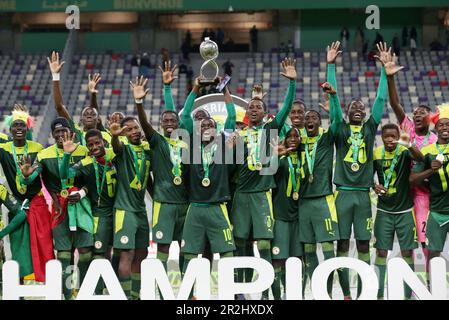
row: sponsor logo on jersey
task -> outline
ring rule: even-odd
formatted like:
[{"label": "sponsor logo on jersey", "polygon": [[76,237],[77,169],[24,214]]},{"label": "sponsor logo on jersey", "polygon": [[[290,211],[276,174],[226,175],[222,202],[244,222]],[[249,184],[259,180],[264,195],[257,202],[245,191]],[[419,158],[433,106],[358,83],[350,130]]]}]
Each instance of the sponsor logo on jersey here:
[{"label": "sponsor logo on jersey", "polygon": [[127,244],[129,242],[129,238],[126,236],[122,236],[120,240],[121,243],[123,244]]}]

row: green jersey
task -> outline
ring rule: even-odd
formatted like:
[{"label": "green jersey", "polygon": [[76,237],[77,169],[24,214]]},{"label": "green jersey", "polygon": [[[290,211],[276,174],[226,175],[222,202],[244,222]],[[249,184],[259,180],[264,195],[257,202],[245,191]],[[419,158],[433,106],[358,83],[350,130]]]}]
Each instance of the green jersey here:
[{"label": "green jersey", "polygon": [[[309,198],[320,197],[333,194],[332,180],[333,162],[335,135],[334,130],[325,130],[320,127],[318,136],[305,138],[301,143],[301,161],[304,171],[304,177],[301,182],[300,191],[300,198]],[[305,155],[307,151],[309,155]]]},{"label": "green jersey", "polygon": [[421,151],[424,156],[424,162],[419,162],[414,165],[413,172],[421,172],[431,168],[431,162],[436,159],[438,154],[444,154],[444,159],[442,167],[436,172],[431,175],[429,179],[430,195],[430,210],[442,214],[449,214],[449,194],[448,190],[449,170],[449,147],[446,145],[440,145],[436,143],[433,143],[421,149]]},{"label": "green jersey", "polygon": [[411,169],[412,159],[410,151],[404,146],[398,145],[396,150],[392,152],[385,151],[384,146],[379,147],[374,150],[374,169],[377,174],[379,183],[383,185],[388,190],[387,194],[378,197],[378,202],[377,207],[381,210],[390,213],[400,213],[406,211],[410,211],[413,207],[413,196],[411,192],[409,180]]},{"label": "green jersey", "polygon": [[[184,165],[181,161],[181,153],[183,149],[187,149],[189,146],[180,140],[175,140],[165,137],[154,131],[149,141],[151,148],[151,164],[153,175],[153,190],[154,188],[153,200],[157,202],[166,203],[176,203],[180,204],[187,203],[187,195],[185,182],[182,178],[185,170]],[[176,176],[182,179],[181,185],[176,185],[174,180]]]},{"label": "green jersey", "polygon": [[[368,188],[372,187],[374,182],[373,177],[374,170],[373,165],[373,150],[378,124],[372,116],[361,126],[350,125],[349,123],[343,123],[340,130],[336,133],[336,165],[334,179],[334,183],[338,186],[362,188]],[[358,152],[358,156],[354,157],[354,152]],[[358,170],[353,170],[354,167],[353,162]]]},{"label": "green jersey", "polygon": [[[56,144],[54,144],[40,151],[35,162],[37,168],[29,178],[24,179],[23,183],[28,184],[32,183],[38,175],[42,173],[42,179],[47,190],[52,193],[60,193],[62,189],[67,189],[73,186],[81,188],[84,182],[79,179],[61,179],[60,166],[64,153],[63,149],[59,149]],[[78,146],[76,150],[72,154],[70,161],[71,166],[87,156],[88,150],[83,146]]]},{"label": "green jersey", "polygon": [[114,208],[131,212],[146,212],[145,197],[146,188],[150,171],[150,147],[148,142],[143,142],[139,145],[123,144],[121,152],[117,154],[113,161],[117,172],[117,184]]},{"label": "green jersey", "polygon": [[273,191],[273,206],[274,216],[276,220],[293,221],[298,219],[298,200],[300,184],[301,175],[304,176],[304,170],[302,166],[297,153],[292,153],[287,156],[284,156],[279,159],[279,164],[277,172],[275,176],[276,187]]},{"label": "green jersey", "polygon": [[[214,141],[206,145],[201,144],[195,148],[191,142],[190,149],[190,163],[187,167],[189,201],[195,203],[222,203],[231,200],[230,187],[230,181],[233,175],[235,166],[234,163],[226,164],[226,156],[225,147],[226,149],[225,135],[221,134],[221,141]],[[201,155],[201,163],[195,164],[195,155]],[[204,179],[209,179],[209,185],[204,185]],[[220,153],[221,157],[218,159],[217,153]]]},{"label": "green jersey", "polygon": [[85,158],[70,167],[69,164],[70,155],[66,153],[64,155],[61,167],[61,176],[71,178],[80,177],[85,181],[88,191],[87,195],[91,202],[93,211],[97,210],[108,209],[112,212],[112,208],[114,204],[116,183],[116,170],[112,161],[114,159],[115,155],[112,149],[106,149],[106,155],[100,159],[97,159],[91,156]]},{"label": "green jersey", "polygon": [[11,140],[10,136],[6,135],[8,134],[0,133],[0,143],[5,143],[9,141],[11,141]]},{"label": "green jersey", "polygon": [[41,191],[41,181],[38,179],[34,181],[29,185],[26,185],[21,182],[21,171],[18,165],[19,161],[25,156],[29,156],[32,162],[35,161],[38,154],[43,148],[41,144],[33,141],[27,141],[24,147],[15,147],[12,141],[0,144],[0,161],[7,181],[13,196],[22,201],[26,199],[31,199]]}]

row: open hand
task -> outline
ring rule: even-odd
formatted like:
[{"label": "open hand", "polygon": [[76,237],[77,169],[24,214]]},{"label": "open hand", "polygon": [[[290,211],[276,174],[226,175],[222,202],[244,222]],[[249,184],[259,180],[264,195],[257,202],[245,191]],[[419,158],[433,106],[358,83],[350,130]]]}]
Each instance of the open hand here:
[{"label": "open hand", "polygon": [[136,77],[136,81],[133,83],[131,80],[130,83],[131,88],[133,91],[134,99],[142,99],[146,96],[149,91],[149,89],[145,87],[148,81],[148,79],[144,79],[142,75],[139,79],[139,77]]},{"label": "open hand", "polygon": [[51,55],[51,59],[50,57],[47,57],[47,59],[51,73],[59,73],[62,67],[65,62],[63,61],[60,62],[59,59],[59,53],[54,51],[53,51]]},{"label": "open hand", "polygon": [[263,99],[267,94],[267,92],[264,92],[263,89],[262,85],[257,84],[253,86],[252,93],[252,99],[258,99],[263,100]]},{"label": "open hand", "polygon": [[291,58],[286,58],[281,62],[281,66],[284,71],[280,73],[283,76],[291,80],[296,80],[297,76],[296,67],[295,68],[296,60]]},{"label": "open hand", "polygon": [[160,65],[159,68],[160,72],[161,70],[162,75],[162,79],[164,84],[167,85],[169,85],[178,77],[174,75],[176,68],[177,70],[177,66],[176,63],[172,69],[171,66],[171,62],[170,60],[164,62],[164,70]]},{"label": "open hand", "polygon": [[98,91],[96,88],[97,84],[100,82],[101,78],[100,74],[99,73],[95,73],[91,79],[91,77],[90,73],[88,76],[89,81],[88,84],[88,89],[90,93],[98,93]]},{"label": "open hand", "polygon": [[331,43],[331,46],[327,46],[327,63],[330,64],[334,64],[337,58],[342,52],[343,51],[339,50],[340,46],[340,42],[338,41]]},{"label": "open hand", "polygon": [[23,157],[22,157],[20,161],[19,162],[19,167],[21,171],[24,178],[28,178],[37,168],[37,165],[32,165],[31,161],[31,157],[28,155]]},{"label": "open hand", "polygon": [[63,140],[63,149],[65,153],[70,153],[70,154],[74,152],[80,144],[79,142],[77,143],[74,142],[75,138],[75,133],[72,133],[70,137],[68,132],[67,131],[64,135]]},{"label": "open hand", "polygon": [[120,136],[127,127],[128,126],[121,127],[119,123],[112,123],[110,126],[110,132],[112,136]]}]

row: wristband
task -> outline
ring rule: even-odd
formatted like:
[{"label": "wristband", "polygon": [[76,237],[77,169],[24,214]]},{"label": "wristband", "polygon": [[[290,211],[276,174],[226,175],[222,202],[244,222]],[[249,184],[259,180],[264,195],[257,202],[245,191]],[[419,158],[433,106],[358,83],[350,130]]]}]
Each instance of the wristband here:
[{"label": "wristband", "polygon": [[82,188],[79,192],[80,196],[81,199],[85,197],[86,196],[86,192],[85,189]]},{"label": "wristband", "polygon": [[142,104],[143,103],[143,99],[135,99],[135,103],[138,104]]},{"label": "wristband", "polygon": [[55,81],[60,81],[60,74],[58,73],[52,73],[52,80]]}]

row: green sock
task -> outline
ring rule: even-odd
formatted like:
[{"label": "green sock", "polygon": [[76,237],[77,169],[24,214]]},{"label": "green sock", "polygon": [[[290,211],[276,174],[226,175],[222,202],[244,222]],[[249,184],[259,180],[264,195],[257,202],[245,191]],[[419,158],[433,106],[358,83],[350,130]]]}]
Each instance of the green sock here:
[{"label": "green sock", "polygon": [[[181,253],[179,255],[178,265],[179,263],[179,271],[181,276],[181,280],[183,278],[183,274],[182,270],[184,263],[185,257],[184,259],[184,255],[185,254]],[[167,258],[168,260],[168,257]]]},{"label": "green sock", "polygon": [[276,266],[274,269],[275,277],[273,283],[271,287],[274,299],[276,300],[280,300],[281,298],[281,283],[282,271],[282,267],[280,266]]},{"label": "green sock", "polygon": [[[304,259],[305,269],[304,283],[307,283],[308,278],[310,283],[312,276],[315,269],[318,265],[319,264],[318,259],[316,252],[316,245],[314,244],[305,244],[304,247],[305,255]],[[304,284],[304,288],[303,292],[305,290],[305,286]]]},{"label": "green sock", "polygon": [[[334,246],[335,245],[331,242],[326,242],[322,243],[322,248],[323,252],[324,260],[327,260],[335,257]],[[327,287],[330,297],[332,297],[333,279],[334,275],[333,271],[329,276],[327,283]]]},{"label": "green sock", "polygon": [[132,281],[130,277],[125,277],[127,278],[119,278],[120,283],[123,290],[128,300],[130,300],[132,299],[131,292],[132,285]]},{"label": "green sock", "polygon": [[85,276],[87,272],[89,266],[92,259],[92,252],[89,252],[85,253],[81,253],[80,252],[78,261],[79,277],[79,282],[80,288],[82,284]]},{"label": "green sock", "polygon": [[[267,261],[271,264],[272,264],[271,253],[271,245],[270,240],[258,240],[257,243],[257,247],[261,258]],[[268,299],[269,295],[269,291],[267,288],[262,294],[262,299]]]},{"label": "green sock", "polygon": [[134,300],[139,300],[140,296],[141,284],[141,273],[131,273],[131,299]]},{"label": "green sock", "polygon": [[71,257],[71,252],[66,251],[62,251],[57,253],[57,259],[61,262],[62,268],[62,280],[63,292],[65,299],[66,300],[70,300],[72,296],[72,290],[71,292],[72,287],[70,283],[69,285],[67,282],[71,275],[67,270],[70,265]]},{"label": "green sock", "polygon": [[118,274],[120,259],[120,250],[114,248],[112,257],[111,262],[113,269],[118,277],[119,272]]},{"label": "green sock", "polygon": [[[244,282],[252,282],[254,271],[254,269],[252,268],[245,268],[244,271]],[[253,257],[254,255],[253,242],[251,241],[246,241],[245,250],[245,256],[248,256]]]},{"label": "green sock", "polygon": [[[349,276],[349,269],[347,268],[338,268],[337,273],[339,278],[339,282],[342,289],[343,294],[345,297],[351,295],[350,291]],[[348,257],[348,251],[337,251],[337,257]]]},{"label": "green sock", "polygon": [[[245,256],[246,252],[245,248],[246,244],[247,241],[243,239],[235,239],[236,250],[234,252],[234,256],[240,256],[238,257]],[[235,282],[242,283],[244,282],[244,273],[245,269],[241,268],[238,268],[236,273]]]},{"label": "green sock", "polygon": [[[405,299],[410,299],[412,295],[412,291],[410,287],[406,284],[405,283],[404,289]],[[403,258],[407,263],[409,266],[413,271],[415,270],[414,265],[413,258],[411,257],[403,257]]]},{"label": "green sock", "polygon": [[[358,259],[362,261],[363,261],[369,265],[370,265],[370,252],[366,253],[358,251]],[[357,297],[359,297],[362,289],[362,285],[360,276],[358,276],[357,287]]]},{"label": "green sock", "polygon": [[375,260],[375,264],[376,270],[378,274],[379,287],[377,297],[378,299],[382,299],[384,296],[385,283],[386,267],[387,258],[385,257],[376,256]]},{"label": "green sock", "polygon": [[[105,285],[102,277],[100,277],[97,284],[95,291],[95,295],[102,295],[105,287]],[[97,259],[104,259],[104,256],[100,255],[94,255],[92,259],[94,260]]]}]

